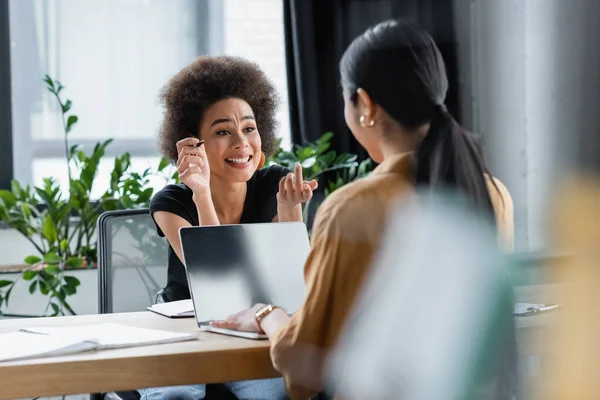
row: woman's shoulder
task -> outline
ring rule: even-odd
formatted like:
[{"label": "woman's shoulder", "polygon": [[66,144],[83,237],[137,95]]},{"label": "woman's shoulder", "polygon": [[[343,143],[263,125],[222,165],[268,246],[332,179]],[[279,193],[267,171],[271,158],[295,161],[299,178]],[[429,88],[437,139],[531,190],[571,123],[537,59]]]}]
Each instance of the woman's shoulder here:
[{"label": "woman's shoulder", "polygon": [[150,210],[154,209],[158,207],[161,207],[165,204],[170,204],[174,202],[185,203],[192,200],[192,190],[182,183],[172,184],[167,185],[157,192],[155,193],[150,202]]},{"label": "woman's shoulder", "polygon": [[507,188],[501,180],[496,177],[491,176],[486,173],[486,180],[490,194],[491,200],[495,207],[497,203],[501,203],[505,205],[505,207],[510,204],[512,208],[512,198]]},{"label": "woman's shoulder", "polygon": [[254,175],[253,180],[261,186],[278,187],[280,180],[289,173],[292,171],[282,166],[278,165],[270,165],[270,166],[262,168],[256,171]]},{"label": "woman's shoulder", "polygon": [[369,220],[377,219],[373,216],[385,215],[391,203],[401,196],[407,195],[413,191],[411,183],[403,181],[393,176],[383,175],[371,175],[354,181],[345,185],[331,193],[323,202],[320,206],[318,212],[321,216],[331,220],[336,220],[345,224],[348,221],[356,221],[363,224],[367,224]]},{"label": "woman's shoulder", "polygon": [[280,165],[275,164],[260,169],[256,171],[255,175],[261,179],[270,178],[281,178],[291,172],[289,169]]},{"label": "woman's shoulder", "polygon": [[514,247],[514,206],[512,198],[506,186],[497,178],[486,175],[486,180],[488,185],[490,196],[495,213],[499,237],[499,242],[506,251],[512,251]]}]

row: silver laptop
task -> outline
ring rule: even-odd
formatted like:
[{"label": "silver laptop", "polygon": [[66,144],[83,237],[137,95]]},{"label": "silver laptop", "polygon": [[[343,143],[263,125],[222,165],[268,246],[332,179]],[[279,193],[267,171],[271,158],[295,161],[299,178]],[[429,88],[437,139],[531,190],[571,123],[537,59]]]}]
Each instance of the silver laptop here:
[{"label": "silver laptop", "polygon": [[303,275],[303,268],[310,249],[308,236],[305,223],[270,223],[191,227],[181,228],[179,232],[191,296],[194,307],[196,319],[200,328],[216,332],[257,339],[265,337],[262,335],[212,328],[209,321],[222,319],[257,303],[274,304],[280,306],[290,314],[294,313],[302,304],[306,292]]}]

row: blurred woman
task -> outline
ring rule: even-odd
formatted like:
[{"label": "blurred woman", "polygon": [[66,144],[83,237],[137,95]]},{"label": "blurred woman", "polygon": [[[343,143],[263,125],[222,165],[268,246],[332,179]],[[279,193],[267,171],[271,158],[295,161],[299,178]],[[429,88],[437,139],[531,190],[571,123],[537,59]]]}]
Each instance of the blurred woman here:
[{"label": "blurred woman", "polygon": [[[190,295],[178,231],[182,227],[228,224],[302,221],[302,202],[308,201],[317,185],[315,181],[303,182],[301,166],[297,165],[294,173],[280,166],[263,167],[266,155],[276,150],[276,126],[275,114],[278,104],[278,97],[274,87],[257,65],[241,58],[228,56],[212,57],[199,57],[171,79],[161,96],[166,110],[161,130],[160,143],[163,154],[176,163],[181,183],[167,186],[154,196],[150,205],[150,212],[156,224],[159,235],[166,236],[169,243],[168,278],[166,287],[157,295],[157,303],[189,299]],[[263,400],[286,398],[282,379],[226,383],[227,388],[240,399]],[[198,400],[205,397],[205,384],[141,390],[143,400],[181,399]]]}]

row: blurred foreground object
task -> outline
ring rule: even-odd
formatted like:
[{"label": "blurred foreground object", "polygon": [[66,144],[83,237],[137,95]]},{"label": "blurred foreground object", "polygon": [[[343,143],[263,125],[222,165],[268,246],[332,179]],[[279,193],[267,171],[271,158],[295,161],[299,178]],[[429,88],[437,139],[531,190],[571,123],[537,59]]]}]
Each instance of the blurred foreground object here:
[{"label": "blurred foreground object", "polygon": [[552,358],[548,368],[548,379],[543,381],[536,390],[533,397],[542,400],[573,400],[600,399],[600,179],[583,176],[572,180],[562,187],[554,210],[553,233],[556,245],[571,252],[572,256],[568,264],[554,270],[555,278],[564,283],[561,295],[565,310],[560,314],[560,320],[550,339],[549,344],[552,348]]},{"label": "blurred foreground object", "polygon": [[496,235],[491,224],[472,214],[467,205],[450,196],[426,194],[411,203],[404,203],[393,219],[374,267],[338,347],[330,362],[330,378],[339,398],[346,400],[367,399],[400,399],[407,400],[438,399],[510,399],[515,395],[516,353],[514,322],[512,315],[514,300],[509,275],[509,260],[498,250]]}]

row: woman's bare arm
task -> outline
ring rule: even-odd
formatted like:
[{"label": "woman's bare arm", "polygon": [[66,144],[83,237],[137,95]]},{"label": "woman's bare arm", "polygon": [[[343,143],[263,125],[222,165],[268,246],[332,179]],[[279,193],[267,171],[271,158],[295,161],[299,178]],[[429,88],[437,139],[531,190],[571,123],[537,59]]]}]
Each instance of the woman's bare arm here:
[{"label": "woman's bare arm", "polygon": [[179,229],[182,227],[187,227],[192,226],[187,220],[175,214],[164,211],[157,211],[153,213],[153,217],[157,224],[165,235],[169,243],[177,255],[181,262],[185,265],[179,235]]}]

